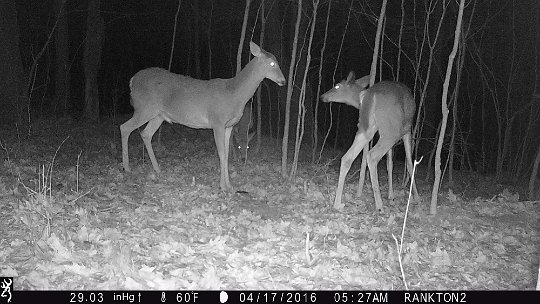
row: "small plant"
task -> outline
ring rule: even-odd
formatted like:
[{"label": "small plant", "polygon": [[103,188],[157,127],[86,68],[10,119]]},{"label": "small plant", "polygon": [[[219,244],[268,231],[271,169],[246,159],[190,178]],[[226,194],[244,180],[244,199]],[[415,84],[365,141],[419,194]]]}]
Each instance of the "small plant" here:
[{"label": "small plant", "polygon": [[35,187],[32,188],[25,185],[19,177],[19,182],[27,192],[27,198],[23,200],[16,211],[16,218],[29,228],[31,235],[31,239],[41,239],[50,237],[51,223],[53,216],[63,211],[63,207],[59,204],[55,204],[52,192],[52,179],[53,167],[56,156],[60,148],[69,137],[68,135],[58,147],[49,165],[41,165],[38,170],[38,177],[35,181]]}]

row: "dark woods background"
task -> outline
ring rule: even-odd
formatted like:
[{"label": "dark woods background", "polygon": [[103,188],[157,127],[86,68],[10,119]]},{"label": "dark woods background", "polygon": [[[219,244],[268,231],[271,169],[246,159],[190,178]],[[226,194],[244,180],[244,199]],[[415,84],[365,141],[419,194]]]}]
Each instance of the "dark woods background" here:
[{"label": "dark woods background", "polygon": [[[117,126],[128,118],[117,114],[130,114],[128,81],[138,70],[152,66],[168,68],[176,12],[179,1],[141,1],[57,0],[53,1],[3,0],[0,5],[0,56],[0,91],[1,123],[9,128],[29,124],[36,119],[69,117],[97,123],[111,121]],[[462,28],[462,38],[451,81],[449,94],[450,114],[443,154],[452,153],[455,168],[476,170],[519,179],[529,174],[540,142],[539,67],[539,4],[537,0],[519,1],[468,0],[466,4]],[[291,105],[291,130],[295,130],[302,75],[307,67],[305,144],[312,149],[320,149],[322,143],[345,150],[349,147],[356,130],[358,115],[355,109],[342,105],[319,104],[317,93],[323,94],[352,70],[359,77],[369,74],[380,1],[327,0],[318,2],[316,24],[311,51],[312,60],[306,68],[307,48],[314,7],[313,0],[304,0],[299,32],[295,87]],[[449,54],[452,47],[458,4],[455,0],[388,1],[377,79],[398,79],[413,90],[419,110],[415,136],[416,156],[432,154],[440,120],[442,87]],[[181,0],[171,71],[201,79],[234,77],[236,68],[236,56],[246,1],[205,0]],[[298,0],[252,0],[250,6],[242,66],[248,62],[249,43],[251,39],[276,56],[287,79],[294,36]],[[286,88],[280,88],[265,81],[262,85],[261,113],[262,133],[273,138],[282,138]],[[261,21],[264,20],[264,41],[260,41]],[[314,146],[314,134],[320,135]],[[319,79],[319,68],[322,64],[322,73]]]}]

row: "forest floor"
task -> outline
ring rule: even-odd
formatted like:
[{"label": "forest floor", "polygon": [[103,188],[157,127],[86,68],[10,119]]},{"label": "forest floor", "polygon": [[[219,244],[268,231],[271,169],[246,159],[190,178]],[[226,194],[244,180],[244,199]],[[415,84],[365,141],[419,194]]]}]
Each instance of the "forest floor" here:
[{"label": "forest floor", "polygon": [[404,290],[404,278],[410,289],[495,290],[535,289],[539,259],[540,202],[522,200],[519,195],[520,188],[497,184],[494,179],[471,173],[455,172],[456,185],[451,189],[444,183],[439,196],[437,216],[428,215],[431,183],[423,183],[425,170],[420,169],[418,179],[421,202],[411,202],[403,236],[402,277],[395,238],[400,241],[409,191],[401,186],[402,162],[397,158],[394,181],[396,197],[392,202],[385,198],[387,181],[384,160],[380,162],[379,173],[385,209],[382,213],[376,212],[370,184],[364,185],[364,197],[355,197],[359,162],[355,163],[347,179],[344,198],[345,208],[339,212],[332,208],[339,168],[340,152],[316,165],[306,160],[300,162],[294,181],[283,180],[280,173],[281,149],[274,140],[266,140],[258,154],[251,154],[246,163],[230,159],[230,181],[240,193],[225,193],[219,190],[219,162],[211,131],[166,125],[163,137],[164,148],[155,151],[162,170],[160,176],[155,176],[137,130],[130,137],[130,155],[131,173],[124,172],[121,163],[121,147],[118,127],[108,123],[92,126],[70,121],[42,121],[34,123],[31,130],[19,130],[19,134],[1,130],[0,211],[0,276],[15,276],[14,289],[77,290],[149,289],[154,290],[234,289],[370,290],[377,289]]}]

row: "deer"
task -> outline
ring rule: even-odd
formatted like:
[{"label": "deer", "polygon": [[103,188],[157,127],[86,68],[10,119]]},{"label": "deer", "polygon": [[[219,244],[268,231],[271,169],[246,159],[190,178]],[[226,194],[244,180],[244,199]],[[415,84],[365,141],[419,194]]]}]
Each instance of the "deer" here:
[{"label": "deer", "polygon": [[[369,75],[355,80],[355,73],[351,71],[346,79],[337,84],[321,96],[322,102],[334,102],[343,103],[359,109],[359,120],[357,125],[358,129],[353,142],[351,146],[341,159],[341,163],[338,182],[334,204],[334,208],[339,210],[344,206],[341,201],[346,176],[353,162],[361,151],[373,138],[375,133],[379,132],[379,139],[375,146],[368,151],[366,157],[377,211],[382,211],[383,204],[378,181],[377,164],[386,153],[387,157],[388,185],[388,198],[393,200],[392,177],[393,164],[392,159],[392,147],[402,138],[405,149],[407,170],[412,180],[412,169],[411,130],[413,118],[416,110],[416,104],[408,87],[397,81],[381,81],[366,89],[369,84]],[[413,190],[415,198],[419,197],[416,186],[413,182]]]},{"label": "deer", "polygon": [[134,130],[147,123],[141,134],[142,139],[147,151],[154,170],[157,174],[161,172],[152,147],[151,140],[155,132],[163,122],[176,123],[198,129],[212,129],[220,163],[220,188],[224,191],[233,191],[229,178],[228,166],[229,146],[232,129],[242,116],[245,105],[250,100],[260,83],[266,78],[281,86],[285,85],[286,81],[274,55],[260,48],[257,44],[250,42],[250,52],[254,57],[235,77],[228,79],[219,79],[201,80],[182,75],[172,73],[164,69],[155,67],[144,69],[136,73],[130,80],[131,101],[134,111],[133,117],[120,126],[122,145],[122,157],[123,167],[126,172],[130,172],[128,149],[129,136]]},{"label": "deer", "polygon": [[247,158],[247,154],[249,149],[249,144],[254,136],[256,132],[249,132],[253,124],[252,103],[248,102],[246,105],[242,116],[238,123],[234,126],[231,137],[233,144],[231,148],[232,153],[234,158],[241,161],[245,162]]}]

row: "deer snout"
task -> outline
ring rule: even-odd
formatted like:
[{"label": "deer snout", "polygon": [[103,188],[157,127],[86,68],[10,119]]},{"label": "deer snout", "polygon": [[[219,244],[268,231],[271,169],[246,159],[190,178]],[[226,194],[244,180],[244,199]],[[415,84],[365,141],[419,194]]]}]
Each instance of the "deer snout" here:
[{"label": "deer snout", "polygon": [[327,94],[324,94],[320,96],[321,101],[326,102],[330,102],[329,97]]},{"label": "deer snout", "polygon": [[276,83],[280,86],[284,86],[286,83],[285,79],[279,79]]}]

